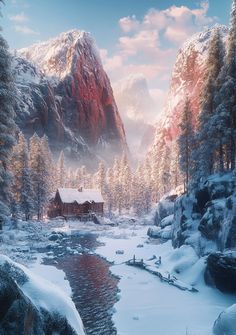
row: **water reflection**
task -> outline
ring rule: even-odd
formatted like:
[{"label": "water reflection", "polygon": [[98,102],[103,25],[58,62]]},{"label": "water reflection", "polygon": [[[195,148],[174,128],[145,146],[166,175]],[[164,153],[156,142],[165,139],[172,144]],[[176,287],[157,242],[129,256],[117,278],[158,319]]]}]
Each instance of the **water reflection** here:
[{"label": "water reflection", "polygon": [[[117,300],[118,287],[117,287],[118,279],[111,274],[109,270],[109,262],[94,254],[85,253],[81,255],[67,255],[57,258],[57,267],[65,272],[68,280],[72,289],[72,298],[82,318],[86,331],[88,335],[116,335],[117,333],[112,321],[112,308]],[[68,240],[63,242],[63,249],[69,246],[74,248],[79,246],[88,250],[93,250],[97,247],[98,243],[95,235],[90,234],[84,235],[77,234],[72,235]]]}]

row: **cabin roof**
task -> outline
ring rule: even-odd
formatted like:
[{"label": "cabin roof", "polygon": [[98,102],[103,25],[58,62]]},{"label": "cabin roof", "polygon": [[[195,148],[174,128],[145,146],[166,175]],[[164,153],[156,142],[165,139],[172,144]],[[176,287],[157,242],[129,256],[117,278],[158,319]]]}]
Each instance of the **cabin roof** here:
[{"label": "cabin roof", "polygon": [[82,189],[80,192],[78,189],[70,188],[58,188],[58,192],[63,203],[72,203],[76,202],[79,204],[83,204],[87,202],[104,203],[104,200],[102,196],[100,191],[96,189]]}]

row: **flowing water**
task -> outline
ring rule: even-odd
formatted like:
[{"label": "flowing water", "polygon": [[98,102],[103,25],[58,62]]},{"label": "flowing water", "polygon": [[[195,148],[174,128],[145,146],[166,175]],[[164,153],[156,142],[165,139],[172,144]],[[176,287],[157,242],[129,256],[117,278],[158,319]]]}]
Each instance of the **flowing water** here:
[{"label": "flowing water", "polygon": [[[107,261],[95,254],[90,253],[95,250],[98,244],[96,235],[92,234],[81,235],[78,233],[74,233],[70,238],[62,242],[55,255],[57,262],[57,268],[64,271],[72,289],[72,298],[81,316],[87,335],[116,335],[117,332],[112,321],[112,314],[114,305],[118,299],[117,296],[118,290],[117,286],[118,282],[118,278],[114,277],[109,270],[110,265]],[[82,248],[84,254],[75,255],[66,253],[63,257],[60,253],[69,248]]]}]

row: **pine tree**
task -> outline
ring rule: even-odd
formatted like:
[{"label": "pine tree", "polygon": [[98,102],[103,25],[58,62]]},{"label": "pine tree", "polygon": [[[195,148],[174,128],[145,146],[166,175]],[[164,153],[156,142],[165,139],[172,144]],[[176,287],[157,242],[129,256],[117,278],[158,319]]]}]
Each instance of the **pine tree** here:
[{"label": "pine tree", "polygon": [[25,216],[25,221],[29,220],[32,215],[34,210],[33,201],[33,190],[30,176],[29,159],[28,145],[27,142],[23,136],[22,141],[23,142],[22,159],[23,163],[21,177],[21,186],[20,203],[20,207]]},{"label": "pine tree", "polygon": [[103,162],[100,162],[99,165],[97,173],[95,175],[95,184],[96,188],[98,188],[102,193],[102,194],[104,193],[104,189],[106,180],[106,171],[105,166]]},{"label": "pine tree", "polygon": [[64,153],[65,152],[61,151],[59,157],[57,165],[57,183],[56,181],[57,187],[55,188],[61,188],[65,187],[66,179],[66,173],[65,160]]},{"label": "pine tree", "polygon": [[56,180],[54,168],[54,162],[53,158],[52,153],[49,147],[48,138],[46,135],[44,135],[41,140],[41,148],[45,163],[46,167],[47,175],[48,180],[49,192],[52,193],[56,190]]},{"label": "pine tree", "polygon": [[[218,147],[221,147],[221,140],[222,136],[221,132],[217,131],[219,124],[216,124],[216,112],[217,108],[216,103],[216,94],[219,89],[219,76],[222,66],[223,57],[222,53],[223,47],[219,30],[217,27],[209,44],[209,51],[206,66],[207,71],[205,77],[205,85],[204,85],[201,97],[201,110],[198,121],[198,135],[196,138],[198,145],[197,152],[195,153],[196,159],[195,163],[199,166],[196,169],[198,179],[205,178],[209,175],[214,172],[214,168],[216,160],[217,152],[221,152],[221,150],[216,148],[216,138],[219,140]],[[222,162],[222,157],[220,157],[220,161]]]},{"label": "pine tree", "polygon": [[170,163],[171,153],[169,145],[170,144],[164,143],[162,147],[160,159],[160,167],[159,165],[160,173],[160,181],[159,183],[162,196],[171,190],[171,186],[170,181],[171,181],[170,174]]},{"label": "pine tree", "polygon": [[8,51],[8,47],[6,42],[0,34],[0,226],[6,222],[9,215],[9,208],[11,176],[9,169],[11,153],[13,146],[15,143],[15,132],[14,113],[13,109],[14,105],[14,86],[12,78],[11,67],[11,57]]},{"label": "pine tree", "polygon": [[[223,156],[226,161],[226,169],[231,168],[232,171],[235,167],[236,141],[236,100],[235,96],[236,78],[236,4],[235,0],[234,0],[232,6],[231,16],[230,21],[230,30],[228,36],[227,46],[226,51],[226,55],[224,61],[224,65],[220,75],[220,88],[219,92],[216,97],[217,105],[217,114],[213,124],[216,126],[218,137],[217,135],[219,151],[220,161],[223,162]],[[221,162],[221,170],[223,165]]]},{"label": "pine tree", "polygon": [[24,135],[20,132],[18,135],[18,141],[16,145],[13,148],[11,160],[11,171],[13,176],[12,185],[12,197],[15,201],[19,203],[21,194],[22,184],[22,173],[24,165],[25,152],[27,144]]},{"label": "pine tree", "polygon": [[107,205],[108,214],[111,215],[112,212],[114,207],[114,178],[112,168],[108,168],[106,175],[106,185],[104,194],[105,194],[106,205]]},{"label": "pine tree", "polygon": [[48,172],[48,168],[47,159],[44,158],[44,148],[41,141],[37,135],[38,134],[34,134],[30,141],[30,156],[29,154],[30,159],[29,164],[30,162],[31,178],[34,196],[33,200],[34,208],[36,212],[38,220],[39,220],[43,217],[47,203],[48,203],[50,192],[50,185]]},{"label": "pine tree", "polygon": [[181,117],[180,130],[181,132],[178,140],[179,150],[180,155],[179,160],[180,167],[184,175],[185,183],[185,189],[189,190],[188,189],[192,168],[191,163],[191,159],[194,146],[194,134],[192,118],[192,112],[191,112],[189,99],[187,98],[185,105],[183,109]]}]

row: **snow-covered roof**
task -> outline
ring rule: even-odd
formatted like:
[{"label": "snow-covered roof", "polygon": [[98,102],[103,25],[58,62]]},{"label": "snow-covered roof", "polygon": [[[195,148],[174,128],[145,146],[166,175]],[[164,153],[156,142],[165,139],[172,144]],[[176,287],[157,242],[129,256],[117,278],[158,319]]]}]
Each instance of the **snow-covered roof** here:
[{"label": "snow-covered roof", "polygon": [[96,189],[86,189],[82,188],[81,190],[72,188],[59,188],[58,191],[62,202],[65,203],[71,203],[76,202],[79,204],[83,204],[86,202],[104,203],[104,200],[102,196],[100,191]]}]

